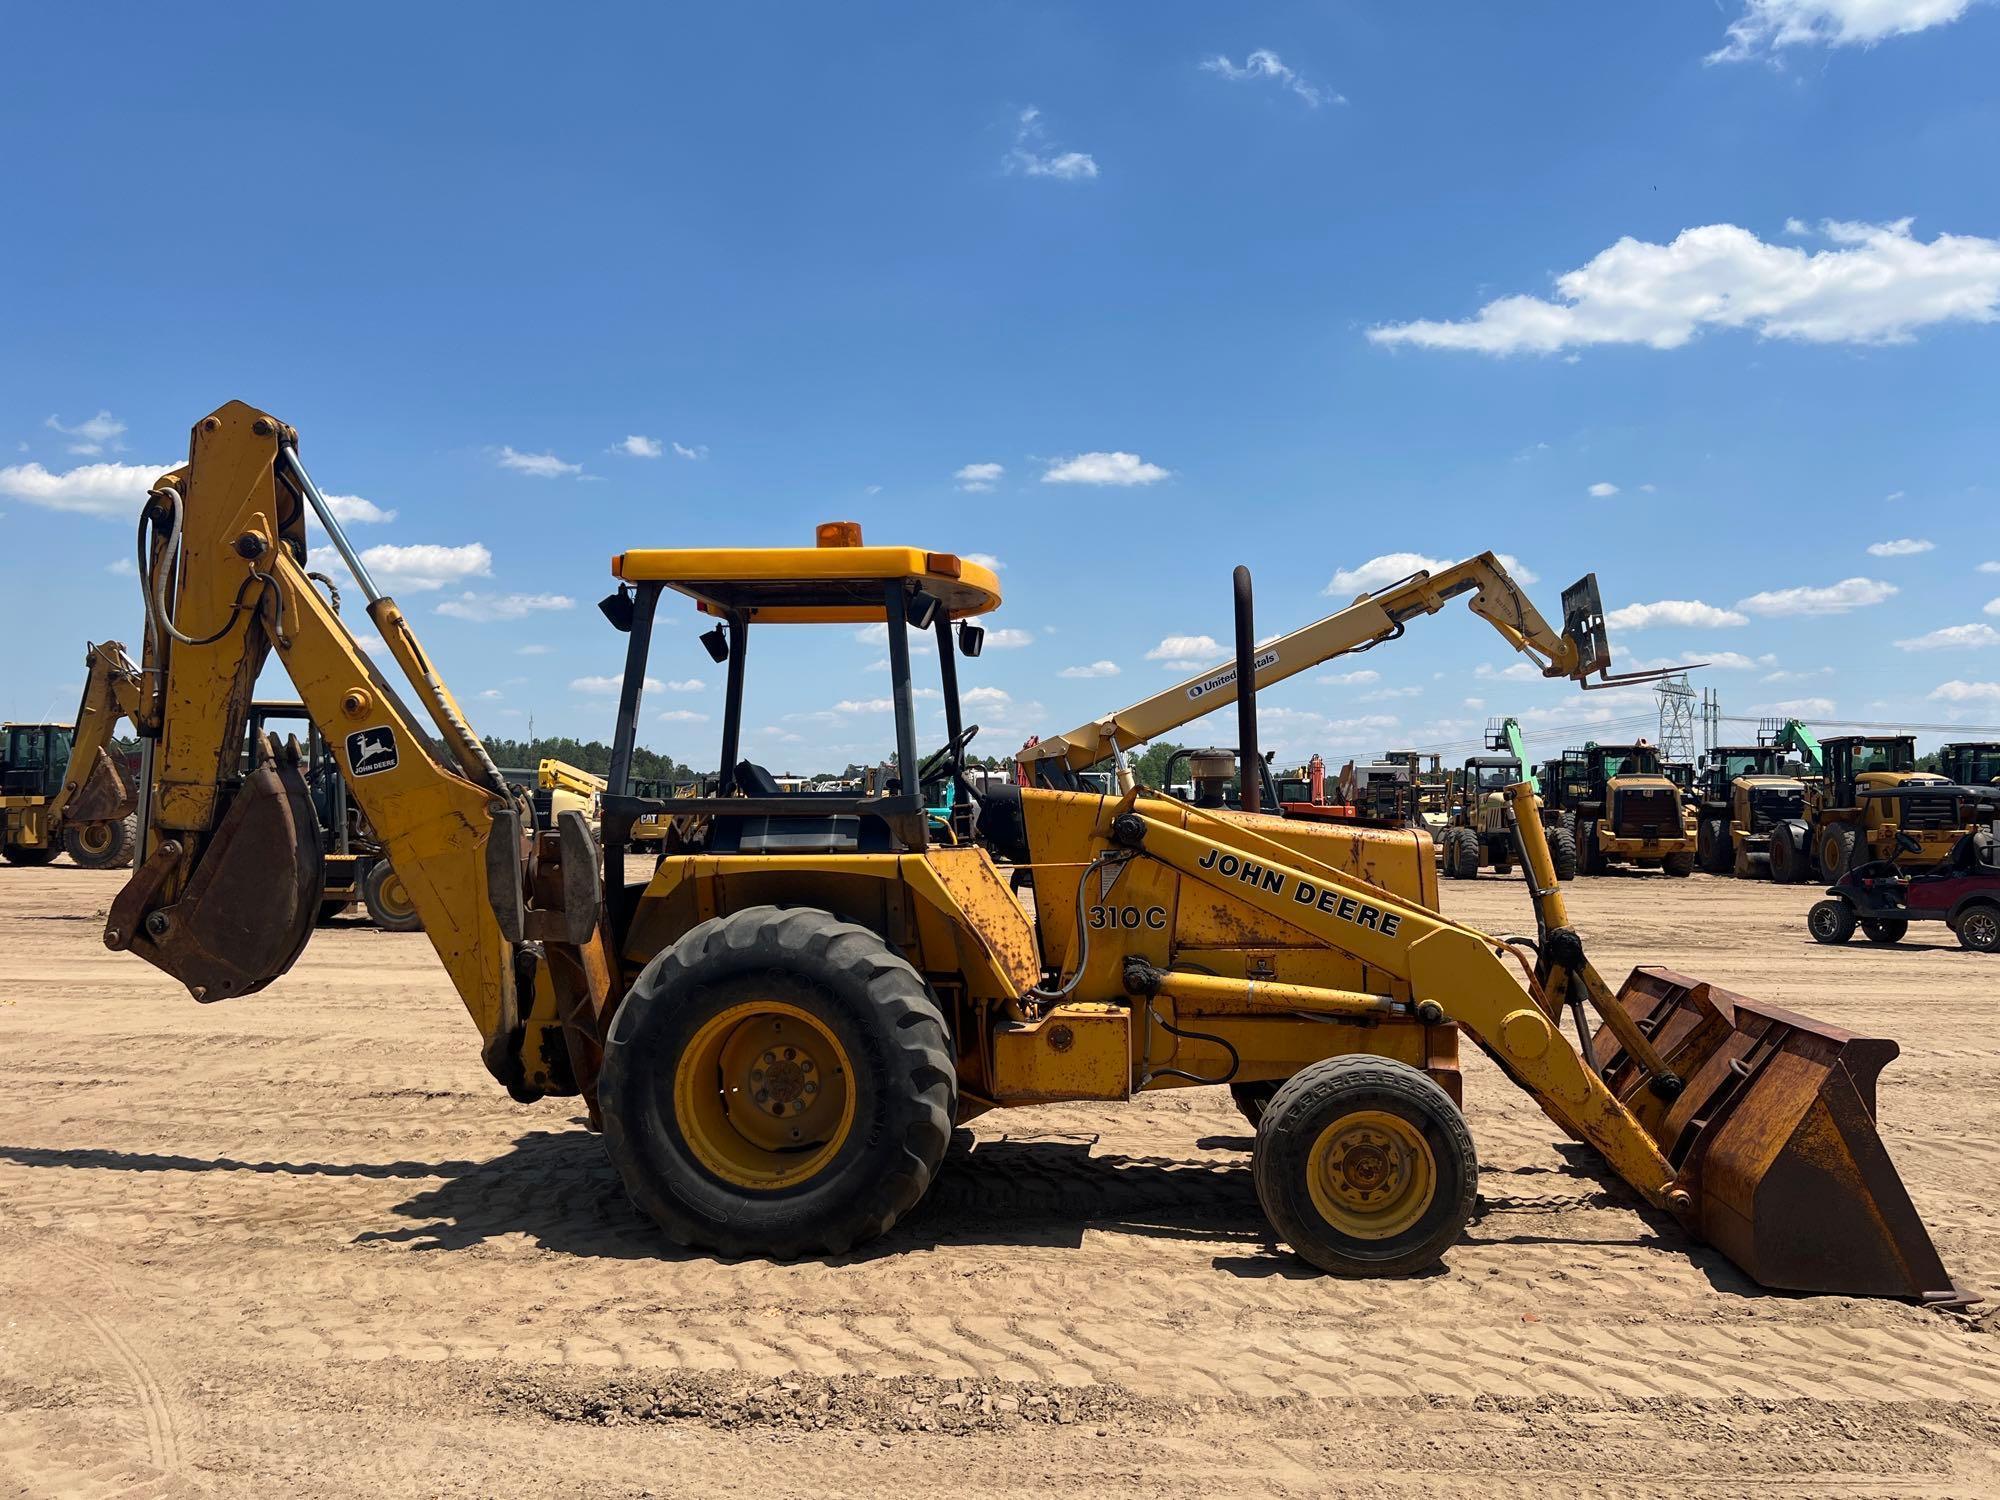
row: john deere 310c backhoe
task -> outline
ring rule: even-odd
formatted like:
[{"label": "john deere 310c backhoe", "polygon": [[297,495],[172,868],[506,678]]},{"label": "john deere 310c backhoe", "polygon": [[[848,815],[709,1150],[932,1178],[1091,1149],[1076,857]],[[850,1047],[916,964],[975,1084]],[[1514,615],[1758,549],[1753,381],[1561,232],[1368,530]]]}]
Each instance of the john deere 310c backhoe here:
[{"label": "john deere 310c backhoe", "polygon": [[[106,942],[142,954],[210,1002],[263,988],[297,958],[317,903],[316,836],[295,767],[274,743],[241,775],[237,738],[259,668],[275,649],[388,851],[482,1037],[486,1067],[518,1097],[581,1093],[633,1198],[677,1241],[735,1255],[839,1252],[884,1230],[929,1187],[955,1123],[990,1109],[1214,1083],[1275,1084],[1256,1131],[1254,1180],[1273,1225],[1305,1259],[1341,1275],[1412,1273],[1445,1254],[1472,1211],[1478,1165],[1457,1100],[1458,1037],[1468,1035],[1567,1132],[1593,1145],[1638,1194],[1771,1286],[1947,1300],[1954,1290],[1875,1133],[1873,1085],[1894,1043],[1857,1037],[1661,969],[1638,969],[1616,994],[1599,979],[1566,917],[1527,787],[1516,788],[1517,829],[1539,924],[1534,944],[1496,940],[1437,912],[1435,874],[1413,835],[1202,810],[1147,795],[972,785],[957,674],[1001,597],[993,573],[953,554],[866,544],[848,522],[824,526],[814,548],[627,550],[603,610],[628,641],[612,763],[597,825],[574,809],[537,834],[392,600],[378,595],[299,460],[294,431],[238,403],[197,424],[187,465],[162,478],[146,505],[149,694],[137,717],[147,746],[142,861],[111,909]],[[747,647],[810,626],[885,625],[899,777],[868,795],[788,793],[741,752]],[[675,596],[714,622],[701,641],[728,673],[716,792],[667,804],[627,791],[658,606]],[[345,557],[407,690],[377,671],[304,572],[307,507]],[[910,632],[933,634],[947,743],[919,765]],[[1572,600],[1556,665],[1578,680],[1609,665],[1597,600]],[[665,850],[630,879],[625,852],[636,819],[671,811]],[[920,788],[941,773],[959,784],[949,817],[927,817]],[[995,865],[996,852],[1032,871],[1032,918]]]}]

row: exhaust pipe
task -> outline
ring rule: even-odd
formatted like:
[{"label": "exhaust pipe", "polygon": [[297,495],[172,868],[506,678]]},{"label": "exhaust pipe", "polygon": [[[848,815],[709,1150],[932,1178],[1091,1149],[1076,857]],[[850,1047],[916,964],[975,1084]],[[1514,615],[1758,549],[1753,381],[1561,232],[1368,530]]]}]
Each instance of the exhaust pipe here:
[{"label": "exhaust pipe", "polygon": [[1242,811],[1255,814],[1262,810],[1262,764],[1257,725],[1255,667],[1255,637],[1251,574],[1247,566],[1237,565],[1233,575],[1236,679],[1239,755],[1239,801]]}]

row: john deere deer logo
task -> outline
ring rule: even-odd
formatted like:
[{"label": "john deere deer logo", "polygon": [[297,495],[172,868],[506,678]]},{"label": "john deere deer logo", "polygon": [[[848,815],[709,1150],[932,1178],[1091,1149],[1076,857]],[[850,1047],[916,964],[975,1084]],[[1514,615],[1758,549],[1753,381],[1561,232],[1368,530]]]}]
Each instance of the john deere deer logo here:
[{"label": "john deere deer logo", "polygon": [[351,732],[346,739],[347,758],[351,774],[357,777],[373,774],[395,768],[398,760],[394,734],[387,725]]}]

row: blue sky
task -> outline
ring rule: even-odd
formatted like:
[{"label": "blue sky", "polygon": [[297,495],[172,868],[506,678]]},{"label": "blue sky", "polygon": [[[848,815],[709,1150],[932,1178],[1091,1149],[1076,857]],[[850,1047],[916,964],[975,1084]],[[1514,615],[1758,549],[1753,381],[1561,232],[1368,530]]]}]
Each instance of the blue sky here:
[{"label": "blue sky", "polygon": [[[621,642],[596,614],[610,553],[628,546],[798,543],[821,518],[858,518],[870,537],[999,558],[1007,641],[967,670],[991,751],[1150,694],[1228,629],[1230,564],[1254,567],[1264,631],[1300,625],[1394,568],[1376,558],[1513,554],[1547,612],[1582,571],[1600,575],[1622,663],[1704,659],[1728,714],[2000,725],[2000,506],[1996,497],[2000,5],[1967,0],[1726,0],[1719,5],[888,6],[571,9],[126,10],[90,28],[49,7],[16,12],[0,129],[0,620],[10,651],[0,714],[67,717],[86,638],[139,636],[135,581],[119,574],[145,475],[177,462],[196,418],[237,396],[293,422],[321,487],[357,500],[353,527],[483,729],[609,736]],[[1340,761],[1397,742],[1470,750],[1489,714],[1521,713],[1548,749],[1651,713],[1651,694],[1594,694],[1509,678],[1500,641],[1458,608],[1362,662],[1300,678],[1268,695],[1266,744]],[[756,754],[774,768],[810,769],[888,747],[880,652],[844,634],[770,634],[752,670]],[[689,620],[660,633],[645,738],[699,765],[713,759],[720,695]]]}]

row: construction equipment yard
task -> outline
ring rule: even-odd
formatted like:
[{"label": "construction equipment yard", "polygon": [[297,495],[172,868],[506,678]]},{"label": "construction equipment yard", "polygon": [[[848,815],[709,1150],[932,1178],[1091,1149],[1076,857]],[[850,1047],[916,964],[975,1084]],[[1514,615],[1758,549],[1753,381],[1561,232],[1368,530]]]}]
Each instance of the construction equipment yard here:
[{"label": "construction equipment yard", "polygon": [[[1468,1047],[1465,1108],[1480,1147],[1479,1208],[1439,1269],[1410,1279],[1349,1280],[1315,1273],[1274,1238],[1251,1185],[1250,1129],[1219,1087],[987,1114],[961,1129],[928,1198],[884,1237],[836,1260],[728,1260],[673,1250],[630,1200],[574,1098],[515,1106],[483,1071],[453,986],[425,937],[348,920],[322,930],[290,974],[258,1003],[196,1007],[172,978],[104,949],[99,930],[125,872],[0,869],[0,1038],[16,1071],[0,1109],[1,1469],[7,1494],[105,1495],[882,1494],[950,1486],[958,1493],[1520,1493],[1948,1495],[1991,1493],[2000,1470],[2000,1326],[1990,1301],[1966,1311],[1765,1290],[1636,1195]],[[1658,956],[1761,999],[1903,1044],[1880,1084],[1880,1132],[1957,1283],[1989,1299],[2000,1286],[1993,1101],[2000,1093],[1991,965],[1932,928],[1895,947],[1824,948],[1800,920],[1815,891],[1740,880],[1632,872],[1576,883],[1567,898],[1610,977]],[[1443,887],[1445,914],[1495,933],[1533,924],[1521,879],[1488,876]]]}]

